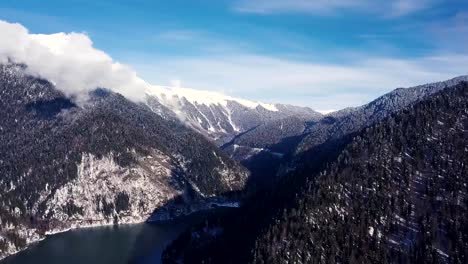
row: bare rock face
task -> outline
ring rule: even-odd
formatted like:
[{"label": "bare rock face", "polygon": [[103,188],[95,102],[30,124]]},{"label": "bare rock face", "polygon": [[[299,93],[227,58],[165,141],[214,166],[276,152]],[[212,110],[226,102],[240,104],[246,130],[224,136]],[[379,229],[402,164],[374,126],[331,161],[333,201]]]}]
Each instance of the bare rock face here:
[{"label": "bare rock face", "polygon": [[89,101],[78,105],[72,98],[67,98],[49,82],[26,74],[24,65],[0,65],[0,258],[24,248],[30,243],[41,239],[47,234],[82,226],[144,222],[153,211],[176,197],[189,193],[193,197],[213,197],[244,188],[248,175],[246,169],[230,159],[204,137],[188,128],[177,119],[166,119],[157,114],[145,105],[131,102],[121,96],[102,89],[97,90],[91,94]]}]

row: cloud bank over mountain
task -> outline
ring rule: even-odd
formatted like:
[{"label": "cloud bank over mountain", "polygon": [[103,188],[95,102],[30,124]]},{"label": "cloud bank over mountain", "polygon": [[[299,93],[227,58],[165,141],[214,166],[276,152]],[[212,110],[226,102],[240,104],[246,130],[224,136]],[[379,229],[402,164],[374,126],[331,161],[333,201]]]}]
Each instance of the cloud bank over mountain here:
[{"label": "cloud bank over mountain", "polygon": [[0,21],[0,62],[5,63],[9,61],[27,64],[29,73],[53,82],[57,87],[69,96],[75,96],[80,100],[85,100],[88,92],[97,88],[108,88],[125,96],[130,99],[137,101],[144,98],[147,84],[139,78],[131,68],[115,61],[104,52],[94,48],[91,40],[85,33],[59,33],[46,35],[40,34],[32,34],[22,25]]}]

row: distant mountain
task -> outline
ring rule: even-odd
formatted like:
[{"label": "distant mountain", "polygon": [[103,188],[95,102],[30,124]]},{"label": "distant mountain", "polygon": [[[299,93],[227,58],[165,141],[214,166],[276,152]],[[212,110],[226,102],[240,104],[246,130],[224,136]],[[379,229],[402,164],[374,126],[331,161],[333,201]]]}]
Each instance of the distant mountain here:
[{"label": "distant mountain", "polygon": [[153,86],[148,89],[148,105],[157,113],[166,118],[178,118],[185,121],[193,128],[214,141],[220,146],[230,141],[235,137],[258,126],[265,124],[271,121],[275,121],[290,117],[299,118],[306,120],[317,120],[321,118],[321,114],[306,107],[301,107],[279,104],[268,104],[230,97],[219,93],[214,92],[202,91],[184,88]]},{"label": "distant mountain", "polygon": [[22,249],[32,242],[44,238],[45,234],[80,226],[138,222],[145,221],[155,209],[180,196],[189,199],[211,197],[243,189],[249,173],[241,166],[230,159],[214,145],[201,135],[188,128],[177,119],[164,119],[145,105],[131,102],[122,96],[100,88],[90,95],[90,100],[78,105],[73,98],[68,98],[47,81],[25,74],[26,65],[9,64],[0,66],[0,258]]},{"label": "distant mountain", "polygon": [[307,160],[300,170],[281,178],[276,185],[249,198],[238,212],[227,217],[212,218],[197,229],[186,232],[163,253],[165,263],[273,263],[466,263],[468,248],[468,159],[468,82],[457,82],[454,86],[427,95],[419,101],[404,108],[369,127],[336,140],[323,143],[306,151],[316,159]]}]

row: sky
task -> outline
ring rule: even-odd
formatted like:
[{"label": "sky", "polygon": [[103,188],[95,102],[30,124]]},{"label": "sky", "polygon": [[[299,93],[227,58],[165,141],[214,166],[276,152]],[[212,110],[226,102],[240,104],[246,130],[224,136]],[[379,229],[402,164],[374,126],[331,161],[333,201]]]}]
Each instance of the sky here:
[{"label": "sky", "polygon": [[[136,0],[129,1],[117,0],[42,0],[2,0],[0,4],[0,20],[10,23],[19,23],[30,35],[64,33],[67,37],[73,32],[80,36],[66,41],[80,41],[98,51],[114,70],[116,64],[129,69],[128,80],[138,77],[152,84],[169,85],[176,83],[186,87],[221,92],[231,96],[272,103],[286,103],[310,107],[323,111],[361,105],[393,89],[448,79],[468,73],[468,1],[462,0],[271,0]],[[127,80],[117,85],[116,80],[99,82],[99,84],[123,86]],[[64,63],[47,69],[49,75]],[[85,85],[95,85],[94,81],[87,81]],[[66,52],[74,53],[72,46]]]}]

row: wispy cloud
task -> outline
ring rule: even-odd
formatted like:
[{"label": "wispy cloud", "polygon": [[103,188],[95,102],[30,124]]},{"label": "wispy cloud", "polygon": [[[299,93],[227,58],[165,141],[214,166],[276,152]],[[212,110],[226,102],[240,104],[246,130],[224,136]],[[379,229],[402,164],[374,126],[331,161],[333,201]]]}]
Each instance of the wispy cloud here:
[{"label": "wispy cloud", "polygon": [[181,80],[183,86],[224,92],[234,96],[239,96],[261,101],[282,102],[310,106],[316,109],[339,109],[344,107],[361,105],[378,96],[398,87],[406,87],[434,81],[439,81],[468,73],[468,55],[449,55],[431,56],[412,59],[394,59],[382,57],[362,57],[345,65],[304,62],[267,56],[261,56],[249,54],[237,54],[230,56],[219,56],[192,58],[176,58],[160,59],[157,64],[133,63],[138,71],[154,83],[166,83],[171,79]]},{"label": "wispy cloud", "polygon": [[435,43],[439,45],[442,49],[458,50],[464,52],[468,52],[468,45],[466,44],[468,41],[468,11],[463,11],[455,14],[454,16],[447,20],[441,21],[435,21],[427,25],[428,30],[434,35],[434,39],[438,39]]},{"label": "wispy cloud", "polygon": [[240,0],[235,3],[234,8],[237,12],[264,14],[285,13],[311,13],[317,15],[330,15],[338,12],[345,11],[361,12],[376,13],[385,17],[394,17],[408,15],[434,6],[440,0],[397,0],[393,1],[383,0],[356,0],[352,1],[346,0]]},{"label": "wispy cloud", "polygon": [[433,6],[436,2],[437,1],[431,0],[397,0],[393,1],[388,1],[390,4],[390,9],[387,9],[388,13],[387,16],[396,17],[403,16],[414,13],[420,11],[421,11]]},{"label": "wispy cloud", "polygon": [[314,1],[304,0],[240,0],[235,6],[236,10],[241,12],[252,13],[256,13],[267,14],[271,13],[294,12],[314,12],[312,13],[321,12],[329,12],[333,11],[337,9],[350,8],[356,8],[363,5],[364,0],[351,1],[343,0],[318,0]]},{"label": "wispy cloud", "polygon": [[202,38],[202,34],[199,32],[188,30],[171,30],[167,31],[163,31],[156,35],[156,39],[160,40],[169,41],[184,41],[198,39]]}]

